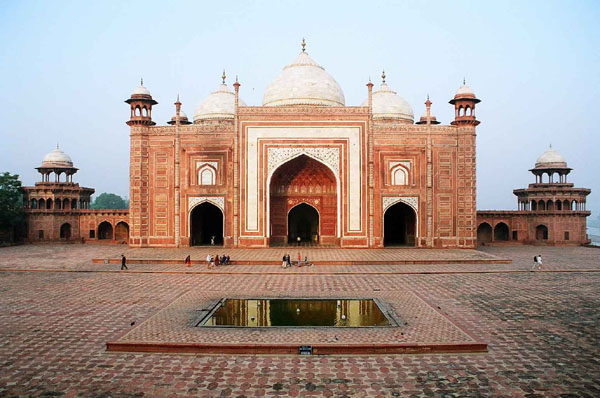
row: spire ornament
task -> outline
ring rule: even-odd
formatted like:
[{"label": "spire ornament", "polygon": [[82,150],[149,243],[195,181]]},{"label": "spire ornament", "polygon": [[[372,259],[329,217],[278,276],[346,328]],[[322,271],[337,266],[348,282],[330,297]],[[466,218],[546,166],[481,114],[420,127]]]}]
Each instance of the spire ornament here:
[{"label": "spire ornament", "polygon": [[382,80],[382,84],[385,84],[386,82],[386,77],[385,70],[382,70],[382,74],[381,76]]},{"label": "spire ornament", "polygon": [[143,86],[143,78],[141,78],[141,80],[139,81],[141,81],[140,85]]},{"label": "spire ornament", "polygon": [[306,44],[305,38],[303,37],[301,45],[302,49],[303,54],[305,52]]},{"label": "spire ornament", "polygon": [[226,78],[226,73],[224,68],[223,70],[222,79],[222,83],[225,84]]}]

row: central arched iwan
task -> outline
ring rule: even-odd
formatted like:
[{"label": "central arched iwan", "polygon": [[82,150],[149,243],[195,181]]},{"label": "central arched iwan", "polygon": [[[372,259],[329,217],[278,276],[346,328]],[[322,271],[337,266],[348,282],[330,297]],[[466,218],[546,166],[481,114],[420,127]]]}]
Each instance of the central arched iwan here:
[{"label": "central arched iwan", "polygon": [[285,163],[275,170],[270,182],[270,244],[285,244],[292,238],[288,236],[288,214],[291,209],[301,203],[305,203],[313,207],[319,213],[317,233],[311,233],[310,239],[313,243],[328,244],[337,244],[336,232],[337,218],[337,188],[335,176],[331,170],[322,163],[306,155],[301,155]]}]

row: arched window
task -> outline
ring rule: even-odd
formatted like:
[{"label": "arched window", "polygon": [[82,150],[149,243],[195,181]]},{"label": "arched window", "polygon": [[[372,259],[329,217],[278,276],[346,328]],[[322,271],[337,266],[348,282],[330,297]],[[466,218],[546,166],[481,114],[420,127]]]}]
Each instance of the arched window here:
[{"label": "arched window", "polygon": [[148,115],[148,111],[146,107],[144,105],[142,113],[144,117],[147,117]]},{"label": "arched window", "polygon": [[64,199],[63,202],[63,209],[68,209],[69,207],[70,202],[69,199]]},{"label": "arched window", "polygon": [[52,199],[48,199],[46,202],[46,209],[52,209],[53,207],[53,203]]},{"label": "arched window", "polygon": [[400,165],[397,166],[391,169],[391,185],[408,185],[408,170],[404,167]]},{"label": "arched window", "polygon": [[573,200],[571,204],[571,209],[572,211],[576,211],[577,209],[577,201]]},{"label": "arched window", "polygon": [[71,209],[77,209],[77,201],[76,199],[72,199],[71,204]]},{"label": "arched window", "polygon": [[62,205],[61,207],[61,201],[60,199],[56,199],[55,204],[55,208],[57,209],[61,209]]},{"label": "arched window", "polygon": [[556,203],[556,210],[560,211],[561,209],[562,211],[562,202],[559,200],[557,200]]},{"label": "arched window", "polygon": [[571,206],[569,200],[566,200],[566,198],[563,202],[563,210],[570,210],[571,208]]},{"label": "arched window", "polygon": [[141,116],[141,110],[139,106],[136,106],[135,111],[135,116]]},{"label": "arched window", "polygon": [[45,201],[44,199],[40,199],[38,203],[40,209],[45,209]]},{"label": "arched window", "polygon": [[543,200],[539,200],[538,205],[538,209],[541,210],[546,210],[545,202]]},{"label": "arched window", "polygon": [[37,209],[37,206],[38,204],[36,199],[31,199],[31,208],[33,209]]},{"label": "arched window", "polygon": [[207,165],[202,166],[198,171],[198,184],[201,185],[216,185],[216,174],[215,170],[212,166],[205,164]]},{"label": "arched window", "polygon": [[553,211],[554,209],[554,202],[552,200],[548,200],[548,201],[546,205],[546,209],[549,211]]},{"label": "arched window", "polygon": [[468,106],[466,106],[465,109],[465,116],[471,116],[471,108]]},{"label": "arched window", "polygon": [[458,111],[459,117],[465,116],[464,115],[464,108],[461,106],[460,106]]},{"label": "arched window", "polygon": [[535,201],[531,201],[531,209],[532,211],[536,211],[537,209],[537,202]]}]

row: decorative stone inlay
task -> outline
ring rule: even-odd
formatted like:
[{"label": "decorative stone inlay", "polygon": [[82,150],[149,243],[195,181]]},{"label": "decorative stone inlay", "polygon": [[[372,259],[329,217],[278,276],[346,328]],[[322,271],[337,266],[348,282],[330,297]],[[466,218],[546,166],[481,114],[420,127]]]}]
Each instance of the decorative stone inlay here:
[{"label": "decorative stone inlay", "polygon": [[409,196],[384,196],[382,200],[383,200],[383,211],[384,211],[391,206],[397,203],[401,202],[406,204],[410,206],[418,213],[419,198],[415,196],[407,197]]},{"label": "decorative stone inlay", "polygon": [[295,147],[289,148],[274,148],[268,148],[267,175],[270,176],[275,169],[291,159],[303,154],[313,158],[327,165],[334,173],[339,181],[339,160],[340,156],[339,152],[339,148],[316,148],[312,147],[302,148]]},{"label": "decorative stone inlay", "polygon": [[404,166],[406,169],[410,171],[411,169],[411,165],[410,161],[394,161],[389,163],[390,169],[390,170],[394,168],[395,166],[400,165]]},{"label": "decorative stone inlay", "polygon": [[197,161],[196,164],[196,170],[200,169],[201,167],[205,165],[209,165],[211,166],[216,170],[218,170],[218,162],[210,161]]},{"label": "decorative stone inlay", "polygon": [[197,205],[204,202],[208,202],[220,208],[224,213],[225,209],[224,208],[225,200],[224,196],[204,196],[202,197],[188,197],[188,211],[190,211]]}]

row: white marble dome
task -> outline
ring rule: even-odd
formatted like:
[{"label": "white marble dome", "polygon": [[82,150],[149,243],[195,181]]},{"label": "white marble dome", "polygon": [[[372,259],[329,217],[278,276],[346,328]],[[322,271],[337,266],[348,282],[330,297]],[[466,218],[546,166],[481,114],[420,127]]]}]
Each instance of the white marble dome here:
[{"label": "white marble dome", "polygon": [[136,87],[132,94],[133,95],[142,95],[151,96],[150,92],[148,91],[146,87],[143,86],[143,84],[139,85],[141,86]]},{"label": "white marble dome", "polygon": [[[207,119],[233,119],[235,114],[235,94],[229,90],[226,83],[222,83],[217,90],[211,93],[196,109],[194,115],[194,122]],[[239,106],[246,106],[245,102],[239,98]]]},{"label": "white marble dome", "polygon": [[535,168],[566,168],[567,166],[566,160],[556,151],[551,147],[546,150],[543,154],[538,157],[535,164]]},{"label": "white marble dome", "polygon": [[[373,119],[398,119],[413,122],[414,120],[414,114],[412,108],[406,100],[390,89],[385,80],[378,90],[374,91],[372,95]],[[368,106],[368,99],[362,103],[362,106]]]},{"label": "white marble dome", "polygon": [[305,52],[301,52],[295,60],[290,64],[284,67],[282,71],[270,84],[265,91],[263,98],[263,106],[308,105],[331,106],[345,106],[345,98],[342,89],[333,77],[327,73],[323,67],[318,64]]},{"label": "white marble dome", "polygon": [[73,167],[73,163],[69,155],[64,152],[58,148],[57,148],[44,156],[42,163],[42,167]]}]

